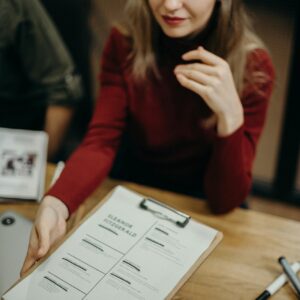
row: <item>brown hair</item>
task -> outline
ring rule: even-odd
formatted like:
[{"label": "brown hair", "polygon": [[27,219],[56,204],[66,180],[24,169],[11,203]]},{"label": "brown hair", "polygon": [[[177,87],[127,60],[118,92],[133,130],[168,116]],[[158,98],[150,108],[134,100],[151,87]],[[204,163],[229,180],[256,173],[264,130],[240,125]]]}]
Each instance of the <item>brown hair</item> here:
[{"label": "brown hair", "polygon": [[[251,81],[262,78],[264,74],[245,74],[245,66],[248,53],[255,49],[266,49],[260,38],[255,34],[248,16],[241,1],[242,0],[231,0],[219,1],[217,0],[215,9],[218,9],[216,24],[208,39],[206,47],[210,51],[226,60],[231,68],[235,83],[238,91],[241,92],[245,79]],[[144,79],[151,72],[159,76],[154,48],[155,31],[157,27],[157,24],[153,17],[147,0],[128,0],[125,9],[126,20],[119,24],[119,29],[131,39],[132,47],[131,59],[133,60],[132,71],[135,78],[140,79]]]}]

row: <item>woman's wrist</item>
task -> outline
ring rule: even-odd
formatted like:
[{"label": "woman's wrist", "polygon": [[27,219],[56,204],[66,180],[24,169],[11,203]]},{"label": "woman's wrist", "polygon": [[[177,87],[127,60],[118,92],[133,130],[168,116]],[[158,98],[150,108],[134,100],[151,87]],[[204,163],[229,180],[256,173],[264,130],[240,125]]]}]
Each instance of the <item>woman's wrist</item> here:
[{"label": "woman's wrist", "polygon": [[69,216],[69,212],[67,207],[64,203],[64,202],[57,198],[53,196],[48,195],[46,196],[45,196],[41,204],[41,205],[45,206],[49,206],[56,210],[64,220],[67,220]]},{"label": "woman's wrist", "polygon": [[227,115],[225,114],[218,116],[217,132],[220,137],[226,137],[232,134],[238,129],[241,127],[244,122],[244,117],[242,108],[235,113],[232,113]]}]

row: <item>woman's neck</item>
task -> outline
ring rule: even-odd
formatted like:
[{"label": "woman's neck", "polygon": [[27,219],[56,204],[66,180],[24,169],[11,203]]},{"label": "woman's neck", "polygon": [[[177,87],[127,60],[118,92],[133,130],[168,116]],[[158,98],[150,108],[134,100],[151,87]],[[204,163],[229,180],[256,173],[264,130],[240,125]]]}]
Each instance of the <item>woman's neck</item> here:
[{"label": "woman's neck", "polygon": [[213,33],[217,26],[218,15],[219,11],[220,3],[217,1],[212,15],[208,23],[205,28],[199,31],[194,32],[187,36],[180,38],[175,38],[169,37],[165,35],[161,28],[157,26],[154,41],[155,52],[158,54],[158,61],[161,65],[165,61],[172,64],[176,64],[181,61],[182,61],[181,56],[185,53],[192,50],[196,49],[200,46],[206,47],[209,43],[209,39],[212,37]]}]

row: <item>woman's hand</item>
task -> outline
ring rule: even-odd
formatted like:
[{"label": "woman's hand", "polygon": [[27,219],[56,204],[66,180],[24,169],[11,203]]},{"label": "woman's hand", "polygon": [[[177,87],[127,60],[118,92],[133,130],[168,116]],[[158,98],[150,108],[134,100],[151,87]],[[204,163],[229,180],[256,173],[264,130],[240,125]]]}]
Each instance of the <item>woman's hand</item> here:
[{"label": "woman's hand", "polygon": [[50,196],[46,196],[43,200],[38,210],[35,222],[31,231],[30,239],[28,249],[27,255],[24,262],[21,272],[22,277],[35,263],[37,261],[47,254],[52,244],[59,239],[65,234],[66,230],[66,220],[69,214],[67,208],[64,203],[57,198]]},{"label": "woman's hand", "polygon": [[237,130],[244,123],[243,112],[243,108],[238,95],[230,68],[226,61],[201,47],[197,49],[189,52],[183,55],[183,59],[187,61],[198,61],[200,62],[176,66],[174,71],[179,83],[184,87],[200,95],[217,117],[217,131],[219,136],[228,136]]}]

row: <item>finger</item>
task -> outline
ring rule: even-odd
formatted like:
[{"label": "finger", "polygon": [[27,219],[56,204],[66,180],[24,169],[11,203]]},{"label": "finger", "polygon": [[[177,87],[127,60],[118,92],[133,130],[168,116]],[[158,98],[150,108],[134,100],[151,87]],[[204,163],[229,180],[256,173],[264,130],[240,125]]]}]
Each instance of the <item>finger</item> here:
[{"label": "finger", "polygon": [[21,276],[22,276],[33,266],[37,259],[38,241],[37,233],[35,227],[32,230],[30,238],[30,242],[29,244],[27,253],[21,270]]},{"label": "finger", "polygon": [[38,240],[39,242],[37,255],[39,259],[40,258],[43,257],[48,251],[50,247],[50,234],[48,228],[49,227],[43,226],[40,223],[37,227],[37,231],[39,239]]},{"label": "finger", "polygon": [[25,259],[24,263],[20,272],[20,275],[21,277],[24,276],[25,273],[35,264],[36,260],[34,257],[28,254],[27,255]]},{"label": "finger", "polygon": [[192,80],[188,79],[185,75],[181,74],[177,74],[176,76],[180,84],[184,87],[196,93],[202,97],[204,98],[203,95],[205,94],[206,88],[205,86]]},{"label": "finger", "polygon": [[177,71],[181,71],[182,69],[187,70],[193,70],[201,72],[211,76],[216,75],[217,75],[217,71],[216,68],[210,65],[199,63],[194,63],[192,64],[179,65],[177,66],[176,67],[174,71],[176,73]]},{"label": "finger", "polygon": [[189,69],[185,69],[181,68],[180,70],[175,73],[177,74],[181,74],[190,79],[196,82],[206,86],[212,86],[215,80],[214,77],[208,75],[201,72]]},{"label": "finger", "polygon": [[199,47],[198,49],[185,53],[182,57],[183,59],[187,61],[192,60],[201,60],[203,63],[211,65],[218,65],[225,62],[224,61],[224,60],[211,52],[208,51],[202,47]]}]

